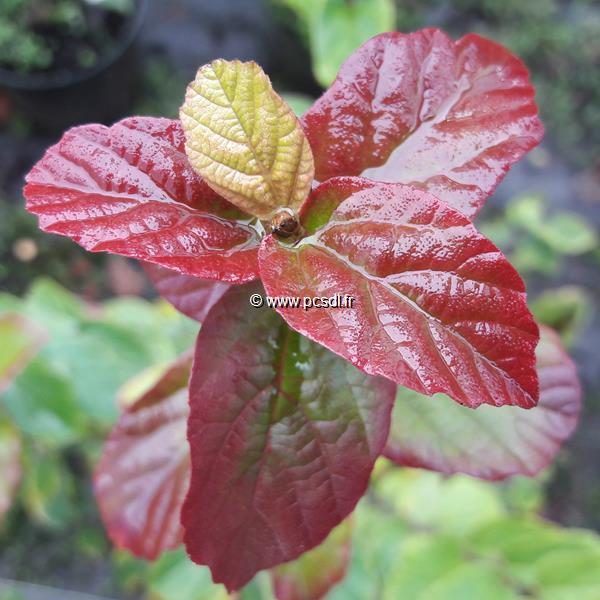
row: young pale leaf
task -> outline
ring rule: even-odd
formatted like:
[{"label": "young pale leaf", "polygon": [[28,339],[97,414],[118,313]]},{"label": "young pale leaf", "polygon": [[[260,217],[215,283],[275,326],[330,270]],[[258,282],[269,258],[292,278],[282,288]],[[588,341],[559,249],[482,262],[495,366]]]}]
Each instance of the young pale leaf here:
[{"label": "young pale leaf", "polygon": [[346,519],[330,533],[326,540],[319,546],[303,555],[297,560],[275,568],[271,573],[275,597],[279,600],[318,600],[322,598],[343,578],[349,565],[352,535],[352,524],[350,520]]},{"label": "young pale leaf", "polygon": [[289,329],[273,310],[249,306],[249,294],[262,292],[258,285],[231,288],[205,319],[198,338],[190,388],[191,413],[188,422],[188,438],[191,446],[192,472],[190,490],[182,512],[186,547],[193,561],[210,566],[215,581],[224,583],[230,591],[241,588],[260,570],[292,560],[322,542],[334,526],[340,523],[352,510],[365,491],[373,465],[387,439],[391,404],[396,389],[390,381],[365,375],[340,358]]},{"label": "young pale leaf", "polygon": [[526,305],[524,283],[499,250],[476,230],[467,218],[427,193],[405,185],[379,183],[360,178],[335,178],[318,187],[304,206],[300,217],[308,236],[294,246],[283,245],[270,235],[263,242],[259,255],[262,280],[270,296],[320,297],[344,294],[354,297],[352,306],[307,311],[290,308],[277,308],[292,328],[333,350],[367,373],[382,375],[424,394],[444,392],[460,403],[474,408],[480,404],[534,406],[539,396],[534,353],[539,331]]},{"label": "young pale leaf", "polygon": [[0,524],[1,524],[5,514],[10,507],[21,478],[21,442],[20,437],[16,430],[5,421],[0,419],[0,471],[2,475],[0,478]]},{"label": "young pale leaf", "polygon": [[153,560],[167,549],[174,549],[181,543],[183,534],[180,524],[180,511],[189,483],[189,448],[185,440],[185,425],[188,414],[187,385],[191,368],[192,356],[188,354],[178,359],[156,384],[123,413],[108,439],[102,458],[95,475],[95,492],[105,526],[111,539],[119,547],[126,548],[138,556]]},{"label": "young pale leaf", "polygon": [[184,314],[195,320],[202,321],[208,313],[210,309],[222,296],[229,287],[229,284],[223,282],[206,280],[181,274],[175,271],[150,263],[141,263],[144,269],[160,295],[168,301],[177,309]]},{"label": "young pale leaf", "polygon": [[574,365],[562,348],[559,337],[547,327],[541,327],[541,342],[537,349],[537,367],[540,384],[540,398],[538,406],[526,412],[518,407],[493,407],[483,406],[474,411],[447,401],[444,397],[429,398],[403,388],[398,389],[390,437],[384,453],[387,457],[401,465],[427,468],[446,473],[460,472],[482,478],[495,480],[518,474],[532,476],[550,464],[562,443],[574,430],[581,407],[581,391]]},{"label": "young pale leaf", "polygon": [[437,29],[425,29],[411,34],[388,33],[372,38],[354,53],[342,66],[335,82],[303,117],[303,124],[315,157],[316,180],[321,181],[336,176],[361,174],[373,180],[410,184],[430,192],[471,218],[475,215],[510,167],[541,140],[543,133],[526,67],[502,46],[473,34],[468,35],[455,42]]},{"label": "young pale leaf", "polygon": [[0,316],[0,393],[4,392],[14,378],[25,366],[30,359],[35,355],[46,339],[45,333],[32,322],[20,315],[13,313],[7,313]]},{"label": "young pale leaf", "polygon": [[299,208],[311,189],[314,173],[312,152],[301,126],[290,107],[273,90],[269,79],[255,62],[216,60],[201,68],[188,88],[185,101],[180,112],[181,121],[186,134],[186,149],[193,167],[215,190],[241,209],[262,219],[266,219],[279,207]]},{"label": "young pale leaf", "polygon": [[184,135],[179,122],[165,119],[141,117],[123,120],[109,128],[101,125],[88,125],[74,128],[65,133],[59,143],[49,149],[27,176],[24,192],[28,210],[39,216],[40,227],[46,231],[68,236],[88,250],[111,252],[162,265],[192,276],[238,283],[254,279],[257,275],[256,257],[260,234],[252,225],[252,219],[219,196],[196,174],[185,155]]}]

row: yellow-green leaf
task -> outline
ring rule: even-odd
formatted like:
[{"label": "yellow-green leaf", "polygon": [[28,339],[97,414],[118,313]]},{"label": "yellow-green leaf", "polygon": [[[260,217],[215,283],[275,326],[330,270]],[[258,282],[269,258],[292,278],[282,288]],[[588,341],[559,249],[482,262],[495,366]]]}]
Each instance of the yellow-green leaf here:
[{"label": "yellow-green leaf", "polygon": [[192,165],[211,187],[241,209],[262,219],[269,218],[275,209],[282,207],[299,208],[310,191],[314,173],[312,152],[300,124],[290,107],[274,92],[269,79],[255,62],[215,60],[199,69],[195,80],[189,85],[180,115],[186,137],[186,150]]}]

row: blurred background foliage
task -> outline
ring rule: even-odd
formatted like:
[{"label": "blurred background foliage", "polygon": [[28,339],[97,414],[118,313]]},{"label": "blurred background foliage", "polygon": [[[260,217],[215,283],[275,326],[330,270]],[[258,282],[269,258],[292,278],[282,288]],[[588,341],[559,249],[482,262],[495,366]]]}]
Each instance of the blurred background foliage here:
[{"label": "blurred background foliage", "polygon": [[[474,31],[501,42],[523,58],[530,69],[547,134],[543,144],[512,170],[478,219],[479,227],[504,250],[526,280],[531,306],[538,320],[557,329],[578,365],[585,388],[585,408],[579,431],[559,455],[555,465],[535,480],[520,478],[497,484],[393,467],[383,460],[377,467],[371,492],[361,502],[353,520],[354,549],[349,577],[328,596],[336,600],[375,598],[479,599],[527,598],[597,600],[600,596],[600,550],[594,530],[600,529],[600,476],[598,464],[600,413],[600,374],[597,363],[600,340],[600,250],[598,246],[600,180],[600,6],[592,0],[455,0],[175,0],[169,3],[114,0],[0,0],[0,453],[0,600],[35,597],[53,598],[66,593],[6,584],[9,579],[121,598],[200,600],[227,597],[205,569],[190,564],[182,551],[171,552],[151,565],[111,548],[102,529],[91,491],[92,471],[106,434],[140,374],[166,363],[192,344],[198,326],[153,297],[153,292],[137,266],[123,259],[85,253],[68,240],[38,232],[34,218],[22,209],[22,176],[60,132],[45,130],[3,86],[3,70],[49,72],[59,53],[55,42],[44,49],[38,24],[41,18],[64,38],[82,40],[99,17],[125,20],[146,6],[146,22],[137,40],[134,102],[124,113],[176,116],[186,86],[198,66],[216,57],[258,60],[299,115],[331,81],[344,58],[369,36],[388,30],[410,31],[425,26],[440,26],[456,37]],[[24,347],[42,331],[45,343],[10,384],[3,374],[15,357],[9,350]],[[262,574],[238,596],[246,600],[271,598],[269,575]],[[77,68],[93,70],[102,59],[103,41],[85,55]],[[21,480],[8,468],[17,452],[22,455]],[[15,53],[15,39],[26,47]]]}]

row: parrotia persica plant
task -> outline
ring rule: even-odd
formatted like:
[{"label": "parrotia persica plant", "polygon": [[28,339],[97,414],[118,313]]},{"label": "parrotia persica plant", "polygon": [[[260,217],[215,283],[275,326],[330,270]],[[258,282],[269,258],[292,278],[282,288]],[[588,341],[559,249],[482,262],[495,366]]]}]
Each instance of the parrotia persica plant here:
[{"label": "parrotia persica plant", "polygon": [[[210,567],[214,579],[237,591],[259,571],[293,560],[320,543],[350,514],[365,491],[376,459],[382,454],[396,463],[496,480],[515,474],[533,475],[547,465],[576,424],[581,396],[574,367],[551,330],[538,328],[527,307],[524,282],[500,251],[471,222],[511,165],[540,142],[543,132],[526,67],[502,46],[473,34],[454,41],[437,29],[426,29],[411,34],[389,33],[372,38],[347,59],[330,89],[298,120],[256,63],[218,60],[201,67],[186,93],[179,120],[133,116],[109,127],[91,124],[70,129],[29,172],[25,189],[28,210],[38,215],[42,230],[69,236],[88,250],[113,252],[143,261],[161,294],[182,311],[202,322],[195,349],[166,370],[158,382],[123,413],[110,437],[96,475],[96,492],[107,531],[116,544],[149,559],[183,542],[193,561]],[[250,306],[251,294],[290,298],[352,296],[353,305],[314,309]]]}]

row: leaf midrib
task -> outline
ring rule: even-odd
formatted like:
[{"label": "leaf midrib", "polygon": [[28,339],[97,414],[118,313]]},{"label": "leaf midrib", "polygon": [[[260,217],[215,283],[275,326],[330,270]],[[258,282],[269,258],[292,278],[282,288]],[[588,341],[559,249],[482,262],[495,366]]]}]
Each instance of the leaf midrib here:
[{"label": "leaf midrib", "polygon": [[[261,173],[261,176],[266,182],[273,200],[277,200],[276,195],[274,192],[272,179],[269,170],[265,168],[256,151],[251,141],[251,136],[245,128],[240,116],[233,103],[235,98],[235,94],[231,99],[225,88],[221,79],[212,65],[210,66],[225,97],[229,103],[229,107],[235,116],[247,140],[246,146],[250,151]],[[253,120],[255,120],[257,106],[253,82],[252,85],[252,102],[254,113]],[[238,79],[239,78],[238,65],[236,65],[236,80],[235,89],[237,89]],[[211,100],[204,96],[210,103]],[[278,136],[278,143],[280,139]]]}]

